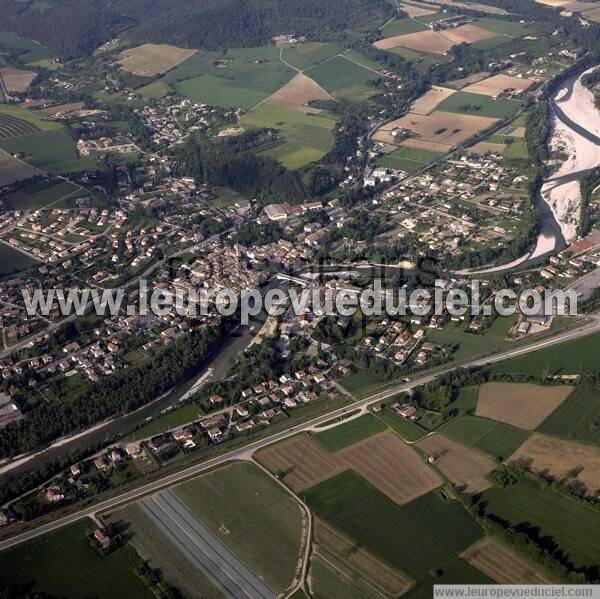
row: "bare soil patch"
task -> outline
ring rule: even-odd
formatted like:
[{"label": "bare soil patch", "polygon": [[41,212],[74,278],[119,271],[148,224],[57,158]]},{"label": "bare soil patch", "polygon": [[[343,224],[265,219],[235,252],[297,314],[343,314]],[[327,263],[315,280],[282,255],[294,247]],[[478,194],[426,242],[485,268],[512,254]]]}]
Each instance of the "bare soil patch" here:
[{"label": "bare soil patch", "polygon": [[438,32],[429,30],[396,36],[377,41],[373,45],[379,49],[386,50],[400,46],[414,50],[418,52],[423,52],[437,54],[446,54],[455,43]]},{"label": "bare soil patch", "polygon": [[428,457],[433,457],[437,466],[457,487],[465,489],[468,493],[474,493],[482,491],[491,486],[491,483],[484,477],[496,467],[496,463],[491,459],[476,451],[451,440],[437,433],[425,438],[416,444],[427,453]]},{"label": "bare soil patch", "polygon": [[395,139],[391,132],[396,128],[409,129],[420,139],[432,143],[454,146],[462,142],[477,133],[491,126],[497,119],[485,117],[452,113],[441,111],[436,111],[428,115],[409,113],[401,118],[386,124],[374,136],[375,140],[393,144]]},{"label": "bare soil patch", "polygon": [[515,553],[507,546],[501,542],[488,537],[474,544],[462,553],[461,557],[499,584],[550,584],[554,581],[538,566],[531,563],[525,558]]},{"label": "bare soil patch", "polygon": [[426,115],[430,113],[444,100],[455,93],[455,90],[438,86],[432,86],[432,88],[414,102],[411,107],[411,113],[420,114]]},{"label": "bare soil patch", "polygon": [[570,0],[534,0],[538,3],[553,7],[560,7],[570,3]]},{"label": "bare soil patch", "polygon": [[584,485],[588,493],[596,493],[600,488],[600,447],[560,439],[536,433],[523,443],[511,457],[510,461],[522,461],[533,471],[540,474],[549,475],[554,479],[566,482],[576,482]]},{"label": "bare soil patch", "polygon": [[522,91],[526,90],[533,85],[536,81],[526,78],[521,78],[515,77],[501,73],[470,85],[464,88],[463,91],[469,93],[475,93],[495,97],[506,90],[513,89],[518,91]]},{"label": "bare soil patch", "polygon": [[448,152],[452,147],[451,145],[431,142],[428,142],[420,139],[412,138],[406,140],[400,144],[402,146],[433,151],[436,152]]},{"label": "bare soil patch", "polygon": [[10,93],[15,92],[25,92],[37,75],[36,72],[18,69],[8,66],[0,68],[0,76],[1,76],[7,91]]},{"label": "bare soil patch", "polygon": [[180,48],[165,44],[152,44],[148,43],[140,46],[123,51],[118,62],[121,66],[121,68],[136,75],[146,77],[150,77],[165,73],[195,54],[197,50]]},{"label": "bare soil patch", "polygon": [[475,153],[479,155],[483,155],[489,152],[498,154],[502,154],[505,148],[504,144],[500,144],[488,142],[480,142],[467,149],[471,152]]},{"label": "bare soil patch", "polygon": [[342,571],[357,575],[388,597],[398,597],[406,591],[412,584],[411,579],[403,576],[390,568],[364,549],[354,543],[345,536],[319,519],[315,517],[314,528],[314,548],[316,553]]},{"label": "bare soil patch", "polygon": [[341,466],[353,469],[391,499],[400,505],[408,502],[434,489],[443,482],[439,477],[422,459],[415,451],[390,430],[372,436],[339,451],[335,454]]},{"label": "bare soil patch", "polygon": [[482,40],[494,38],[498,36],[498,34],[494,32],[478,27],[472,24],[466,24],[455,28],[442,30],[440,33],[452,43],[452,45],[457,45],[463,43],[471,44]]},{"label": "bare soil patch", "polygon": [[291,438],[260,451],[255,454],[256,460],[262,465],[277,476],[295,492],[309,488],[335,475],[341,470],[335,457],[326,451],[315,441],[307,435],[303,434]]},{"label": "bare soil patch", "polygon": [[333,97],[312,79],[304,74],[300,73],[266,100],[266,103],[288,107],[294,109],[298,109],[308,113],[318,113],[322,111],[306,106],[310,101],[317,100],[329,100]]},{"label": "bare soil patch", "polygon": [[512,383],[492,382],[480,386],[476,411],[476,415],[500,421],[524,429],[533,430],[568,397],[572,390],[570,386],[545,386],[526,383]]},{"label": "bare soil patch", "polygon": [[41,170],[18,160],[6,153],[0,150],[0,187],[8,185],[31,178],[38,175],[43,175],[44,171]]}]

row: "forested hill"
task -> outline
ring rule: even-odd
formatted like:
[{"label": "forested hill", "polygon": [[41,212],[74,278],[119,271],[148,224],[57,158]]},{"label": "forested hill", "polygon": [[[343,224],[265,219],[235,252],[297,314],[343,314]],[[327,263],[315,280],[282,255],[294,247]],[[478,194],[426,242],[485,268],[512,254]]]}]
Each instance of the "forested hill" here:
[{"label": "forested hill", "polygon": [[212,50],[233,47],[250,47],[266,43],[275,35],[285,33],[304,35],[311,39],[327,40],[339,38],[344,29],[362,27],[369,24],[375,27],[394,14],[394,8],[384,0],[253,0],[50,0],[42,4],[31,0],[16,2],[0,0],[0,27],[40,41],[66,59],[88,53],[99,45],[117,35],[139,42],[151,41]]}]

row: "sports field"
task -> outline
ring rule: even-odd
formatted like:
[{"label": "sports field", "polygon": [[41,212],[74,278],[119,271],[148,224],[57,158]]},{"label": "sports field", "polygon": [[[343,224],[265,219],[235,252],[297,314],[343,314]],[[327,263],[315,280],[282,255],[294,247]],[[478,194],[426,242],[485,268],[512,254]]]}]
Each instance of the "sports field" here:
[{"label": "sports field", "polygon": [[486,574],[493,580],[500,584],[550,584],[554,582],[550,577],[540,566],[529,561],[523,556],[515,552],[509,547],[500,541],[492,538],[484,538],[466,550],[461,556],[477,569]]},{"label": "sports field", "polygon": [[577,387],[561,405],[548,416],[539,426],[537,430],[547,434],[570,439],[600,444],[600,391],[583,387]]},{"label": "sports field", "polygon": [[294,576],[300,553],[303,515],[297,501],[257,466],[249,463],[236,462],[172,488],[176,493],[211,531],[243,562],[275,591],[281,592],[289,586]]},{"label": "sports field", "polygon": [[446,437],[463,444],[477,448],[489,455],[501,460],[505,459],[513,453],[528,437],[528,432],[497,421],[470,415],[465,415],[451,420],[439,429]]},{"label": "sports field", "polygon": [[469,493],[476,493],[488,488],[491,484],[486,477],[496,466],[494,460],[475,450],[447,438],[441,434],[436,433],[425,438],[417,443],[418,447],[435,460],[435,464],[450,481],[459,488]]},{"label": "sports field", "polygon": [[369,413],[365,415],[335,427],[326,431],[316,433],[315,438],[318,442],[325,450],[333,453],[376,434],[386,430],[386,426]]},{"label": "sports field", "polygon": [[572,391],[572,387],[564,385],[552,386],[537,385],[525,383],[490,382],[480,386],[479,391],[476,415],[506,423],[522,429],[533,430],[563,402]]},{"label": "sports field", "polygon": [[362,66],[343,56],[336,56],[308,70],[304,73],[315,80],[319,85],[336,98],[347,98],[357,100],[365,99],[376,93],[377,89],[368,83],[378,77],[378,73]]},{"label": "sports field", "polygon": [[[518,111],[522,104],[519,100],[495,100],[487,96],[480,93],[469,93],[465,90],[456,92],[442,101],[438,106],[438,110],[447,112],[482,116],[500,119],[509,117]],[[483,85],[484,82],[474,85]]]},{"label": "sports field", "polygon": [[24,596],[28,594],[37,594],[58,597],[87,597],[92,589],[95,596],[110,599],[120,596],[150,598],[154,596],[134,571],[141,560],[131,547],[127,546],[118,549],[102,558],[85,534],[93,530],[92,520],[85,519],[31,541],[23,543],[0,553],[0,587],[13,589],[14,596]]},{"label": "sports field", "polygon": [[269,105],[265,103],[242,118],[240,123],[244,128],[255,127],[261,128],[265,127],[278,130],[282,138],[281,142],[268,149],[261,152],[261,154],[276,159],[288,168],[293,169],[302,167],[321,158],[332,148],[334,141],[333,130],[335,126],[335,120],[323,114],[315,115],[309,114],[282,106]]},{"label": "sports field", "polygon": [[461,551],[479,539],[483,533],[460,504],[453,500],[443,500],[438,492],[432,492],[404,506],[397,505],[354,472],[346,471],[314,487],[303,494],[305,500],[317,516],[336,527],[360,546],[399,570],[417,578],[424,575],[430,570],[451,561],[457,552]]},{"label": "sports field", "polygon": [[510,526],[532,531],[535,536],[542,539],[549,545],[556,544],[564,553],[567,559],[576,567],[597,566],[600,553],[600,512],[583,505],[548,488],[543,489],[536,481],[524,479],[514,485],[503,489],[496,487],[486,490],[482,495],[480,505],[486,514],[493,514],[505,520]]},{"label": "sports field", "polygon": [[495,373],[530,374],[536,376],[577,374],[597,371],[600,363],[600,334],[596,333],[576,340],[567,342],[560,345],[560,351],[556,351],[556,348],[549,348],[529,353],[525,356],[497,363],[491,367],[491,371]]},{"label": "sports field", "polygon": [[388,168],[410,172],[418,171],[441,156],[443,152],[439,152],[423,149],[401,146],[390,154],[384,156],[378,159],[378,165]]}]

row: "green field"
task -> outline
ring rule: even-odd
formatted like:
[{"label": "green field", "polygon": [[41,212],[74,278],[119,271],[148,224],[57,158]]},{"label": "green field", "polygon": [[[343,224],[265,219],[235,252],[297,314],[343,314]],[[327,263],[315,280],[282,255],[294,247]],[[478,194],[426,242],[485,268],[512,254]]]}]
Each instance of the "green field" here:
[{"label": "green field", "polygon": [[37,263],[34,260],[28,256],[2,243],[0,246],[0,276],[4,276],[10,274],[22,271],[28,269]]},{"label": "green field", "polygon": [[327,116],[307,114],[301,111],[268,104],[263,104],[242,118],[240,123],[243,127],[272,128],[278,130],[282,138],[281,142],[261,151],[262,155],[270,157],[279,161],[288,168],[293,169],[302,167],[323,157],[333,147],[335,121]]},{"label": "green field", "polygon": [[282,59],[289,63],[294,67],[300,70],[304,70],[332,57],[341,52],[342,48],[336,43],[307,42],[309,43],[299,44],[291,48],[285,48],[282,52]]},{"label": "green field", "polygon": [[5,46],[12,50],[17,50],[18,58],[21,62],[25,64],[42,61],[52,56],[52,52],[47,48],[41,44],[33,40],[22,38],[14,33],[6,31],[0,31],[0,44]]},{"label": "green field", "polygon": [[330,452],[335,452],[385,430],[386,426],[379,420],[370,414],[366,414],[355,419],[326,431],[316,433],[315,437],[321,446]]},{"label": "green field", "polygon": [[424,576],[429,570],[442,566],[452,560],[456,554],[481,538],[483,533],[460,504],[454,500],[444,500],[438,492],[432,492],[404,506],[399,506],[353,471],[348,470],[304,492],[303,498],[316,515],[335,526],[361,546],[399,570],[417,578]]},{"label": "green field", "polygon": [[422,57],[424,55],[418,52],[401,46],[397,46],[386,51],[396,54],[401,57],[408,61],[414,61]]},{"label": "green field", "polygon": [[387,407],[380,412],[376,414],[376,418],[382,421],[390,428],[400,435],[404,440],[412,442],[421,438],[425,435],[426,431],[412,421],[397,414]]},{"label": "green field", "polygon": [[600,444],[600,391],[582,387],[577,387],[541,424],[537,429],[541,432],[559,437]]},{"label": "green field", "polygon": [[0,140],[3,140],[33,134],[42,131],[55,130],[59,129],[63,126],[54,122],[45,120],[32,112],[25,110],[13,105],[0,105]]},{"label": "green field", "polygon": [[499,19],[487,18],[482,18],[473,23],[477,26],[501,35],[505,35],[513,37],[521,37],[526,35],[531,32],[529,26],[518,21],[511,21]]},{"label": "green field", "polygon": [[381,65],[380,65],[364,56],[364,55],[353,49],[349,49],[343,53],[346,58],[351,61],[361,66],[375,70],[381,70]]},{"label": "green field", "polygon": [[596,333],[582,338],[545,349],[530,353],[525,356],[497,363],[491,366],[491,372],[495,374],[509,373],[514,374],[521,374],[537,376],[597,372],[600,364],[600,334]]},{"label": "green field", "polygon": [[91,520],[85,519],[31,541],[23,543],[0,553],[0,587],[9,587],[15,590],[14,596],[31,596],[35,593],[58,597],[89,597],[91,593],[96,597],[111,599],[115,597],[153,597],[153,595],[134,571],[141,560],[134,550],[128,546],[123,547],[102,558],[85,535],[94,528]]},{"label": "green field", "polygon": [[406,147],[400,147],[391,153],[378,159],[377,164],[383,167],[411,172],[417,171],[423,168],[429,163],[442,156],[442,152],[437,152],[421,149]]},{"label": "green field", "polygon": [[402,19],[395,19],[386,24],[382,29],[381,32],[384,38],[386,38],[428,30],[427,26],[409,18],[404,18]]},{"label": "green field", "polygon": [[197,77],[210,73],[214,66],[215,60],[219,58],[219,54],[202,50],[197,50],[196,53],[173,69],[168,72],[162,77],[162,81],[168,84],[173,84],[180,81]]},{"label": "green field", "polygon": [[507,144],[502,154],[507,158],[512,159],[527,159],[529,155],[527,145],[525,139],[517,138],[513,138],[511,142]]},{"label": "green field", "polygon": [[173,489],[207,527],[276,592],[280,592],[289,586],[294,576],[301,544],[302,515],[298,502],[277,483],[254,464],[236,462],[177,486]]},{"label": "green field", "polygon": [[149,562],[150,567],[161,570],[165,579],[183,593],[185,597],[200,596],[204,599],[222,599],[221,593],[215,589],[207,578],[195,565],[191,563],[181,551],[162,531],[153,519],[142,509],[138,503],[131,503],[126,506],[106,515],[102,519],[114,526],[135,549],[141,558]]},{"label": "green field", "polygon": [[378,92],[375,88],[367,83],[379,75],[343,56],[336,56],[308,70],[305,72],[327,91],[335,97],[346,98],[357,100],[365,99]]},{"label": "green field", "polygon": [[172,88],[169,84],[162,80],[157,80],[147,85],[137,89],[134,91],[139,94],[146,98],[153,99],[158,99],[162,98],[174,90]]},{"label": "green field", "polygon": [[447,98],[438,105],[436,110],[464,114],[502,119],[510,116],[517,112],[522,105],[522,102],[515,100],[496,100],[484,95],[458,91]]},{"label": "green field", "polygon": [[442,426],[439,430],[444,436],[469,446],[475,447],[486,453],[503,460],[509,457],[528,437],[528,432],[503,423],[471,415],[465,415],[454,419]]},{"label": "green field", "polygon": [[544,489],[534,480],[524,479],[515,485],[505,488],[491,488],[483,492],[480,505],[487,514],[494,514],[512,526],[523,530],[533,528],[537,537],[544,539],[545,546],[556,543],[575,567],[590,566],[597,566],[600,553],[600,512],[568,498],[548,488]]},{"label": "green field", "polygon": [[122,440],[125,442],[139,439],[143,439],[166,431],[193,421],[199,418],[200,410],[198,406],[192,403],[173,410],[153,420],[141,428],[135,431]]},{"label": "green field", "polygon": [[84,195],[90,195],[87,191],[76,185],[66,181],[49,185],[43,182],[35,184],[25,189],[10,195],[8,202],[11,209],[16,210],[37,210],[51,205],[54,207],[63,207],[62,199],[66,197],[73,198]]},{"label": "green field", "polygon": [[230,189],[226,188],[215,188],[215,192],[217,193],[217,198],[211,201],[212,205],[218,208],[225,208],[234,205],[234,204],[248,201],[247,198],[236,192]]}]

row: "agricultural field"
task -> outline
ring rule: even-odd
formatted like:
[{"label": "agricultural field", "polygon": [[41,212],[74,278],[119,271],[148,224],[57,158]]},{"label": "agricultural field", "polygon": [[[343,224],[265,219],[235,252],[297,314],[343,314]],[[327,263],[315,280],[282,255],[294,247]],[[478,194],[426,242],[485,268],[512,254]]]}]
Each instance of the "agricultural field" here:
[{"label": "agricultural field", "polygon": [[353,541],[394,568],[415,578],[423,577],[432,569],[446,564],[454,558],[456,553],[465,549],[479,539],[483,533],[460,504],[456,500],[444,500],[438,491],[432,492],[404,506],[399,506],[354,472],[346,471],[310,489],[303,494],[303,498],[316,515],[335,527]]},{"label": "agricultural field", "polygon": [[438,106],[439,110],[451,113],[470,114],[498,119],[508,118],[517,112],[521,108],[522,104],[519,100],[495,100],[487,96],[481,94],[467,92],[469,88],[465,88],[464,90],[455,92],[444,100]]},{"label": "agricultural field", "polygon": [[144,98],[153,99],[158,99],[162,98],[173,91],[173,90],[169,84],[162,80],[158,80],[140,88],[136,89],[136,93],[141,94]]},{"label": "agricultural field", "polygon": [[440,7],[434,6],[429,6],[425,4],[420,4],[404,2],[400,6],[402,11],[406,12],[410,18],[417,18],[436,14]]},{"label": "agricultural field", "polygon": [[276,159],[289,169],[299,168],[319,159],[323,156],[332,148],[334,141],[333,130],[335,126],[335,120],[323,114],[315,115],[309,114],[282,106],[269,105],[265,103],[243,117],[240,123],[242,127],[272,128],[278,130],[282,140],[266,150],[261,150],[261,154]]},{"label": "agricultural field", "polygon": [[151,567],[162,571],[163,575],[167,581],[188,596],[200,594],[207,599],[219,599],[223,596],[211,583],[206,576],[186,558],[185,554],[167,537],[152,519],[141,507],[138,503],[133,503],[104,516],[102,520],[112,525],[135,550],[142,559],[148,562]]},{"label": "agricultural field", "polygon": [[428,91],[412,103],[410,110],[410,113],[426,115],[434,111],[438,106],[438,105],[457,92],[452,89],[439,86],[433,86]]},{"label": "agricultural field", "polygon": [[18,50],[18,60],[24,64],[30,64],[42,61],[52,56],[52,51],[36,41],[20,37],[12,32],[4,31],[0,31],[0,44],[7,47],[12,50]]},{"label": "agricultural field", "polygon": [[559,437],[592,443],[600,445],[600,391],[583,387],[577,387],[558,408],[551,413],[536,429],[540,432]]},{"label": "agricultural field", "polygon": [[282,106],[303,111],[309,113],[319,113],[320,110],[305,106],[310,102],[316,100],[328,100],[332,99],[331,95],[309,77],[300,73],[288,83],[266,100],[266,104],[272,104],[278,106]]},{"label": "agricultural field", "polygon": [[342,48],[336,43],[309,42],[282,49],[281,55],[283,60],[291,65],[298,70],[302,71],[331,58],[341,52]]},{"label": "agricultural field", "polygon": [[505,423],[522,429],[533,430],[566,399],[573,389],[566,385],[552,386],[547,386],[524,383],[514,383],[492,382],[480,386],[479,391],[476,415]]},{"label": "agricultural field", "polygon": [[537,537],[556,544],[564,552],[565,558],[577,568],[587,566],[597,566],[600,553],[600,512],[554,491],[548,487],[544,488],[536,481],[525,478],[514,485],[506,488],[493,487],[483,492],[479,505],[486,514],[492,514],[504,520],[512,527],[520,527],[524,530],[533,530]]},{"label": "agricultural field", "polygon": [[481,81],[489,77],[491,75],[486,72],[479,72],[470,75],[466,77],[449,81],[447,85],[455,89],[462,89],[468,86]]},{"label": "agricultural field", "polygon": [[526,464],[528,468],[537,473],[542,473],[557,480],[562,480],[580,487],[584,487],[587,495],[595,495],[600,488],[600,448],[587,444],[559,439],[540,434],[535,432],[526,442],[517,449],[510,458],[510,462],[517,462]]},{"label": "agricultural field", "polygon": [[0,76],[2,79],[4,86],[9,93],[18,92],[25,92],[37,75],[36,71],[28,71],[7,66],[0,68]]},{"label": "agricultural field", "polygon": [[316,441],[306,434],[290,438],[260,451],[254,456],[257,461],[275,475],[295,492],[302,491],[319,483],[339,473],[340,469],[338,464],[334,457],[322,448]]},{"label": "agricultural field", "polygon": [[[317,556],[321,556],[342,575],[350,579],[350,584],[355,584],[360,581],[365,588],[361,589],[363,593],[375,590],[388,596],[395,597],[406,591],[411,584],[411,580],[395,571],[363,548],[357,546],[347,537],[318,518],[314,519],[314,552]],[[315,581],[316,588],[319,589],[319,583]]]},{"label": "agricultural field", "polygon": [[27,255],[22,253],[3,243],[0,243],[0,276],[3,276],[26,270],[38,263]]},{"label": "agricultural field", "polygon": [[294,577],[300,552],[303,516],[298,502],[279,485],[254,464],[236,462],[174,487],[175,492],[189,508],[235,555],[270,587],[277,592],[281,592],[289,586]]},{"label": "agricultural field", "polygon": [[487,18],[481,18],[475,22],[477,27],[484,28],[497,34],[512,37],[521,37],[530,34],[531,30],[529,24],[516,21],[511,21],[499,19]]},{"label": "agricultural field", "polygon": [[554,582],[544,570],[538,565],[528,561],[524,556],[516,553],[502,542],[492,538],[484,538],[467,549],[461,556],[477,569],[499,584],[550,584]]},{"label": "agricultural field", "polygon": [[378,73],[370,69],[360,65],[345,56],[341,55],[333,58],[305,71],[306,74],[316,81],[319,85],[336,98],[347,98],[355,100],[363,100],[377,93],[377,89],[369,85],[370,81],[378,77]]},{"label": "agricultural field", "polygon": [[[453,147],[494,124],[498,119],[488,117],[454,113],[437,110],[429,115],[420,115],[410,113],[385,125],[374,134],[374,140],[386,143],[394,143],[396,138],[390,133],[397,128],[408,129],[416,136],[418,141],[424,141],[430,143],[430,149],[441,152],[448,151]],[[408,145],[404,141],[402,145]]]},{"label": "agricultural field", "polygon": [[399,505],[405,504],[429,492],[441,485],[442,481],[438,475],[425,463],[415,450],[410,447],[391,431],[385,431],[338,451],[335,456],[342,467],[347,467],[358,473],[376,488]]},{"label": "agricultural field", "polygon": [[122,52],[119,62],[122,69],[139,76],[146,77],[152,77],[163,74],[172,69],[192,56],[197,51],[190,49],[178,48],[178,47],[165,44],[143,44],[143,45],[128,49]]},{"label": "agricultural field", "polygon": [[22,191],[11,194],[8,198],[8,202],[11,208],[15,210],[36,210],[50,206],[57,207],[64,207],[62,200],[83,195],[89,196],[89,192],[76,185],[65,181],[48,186],[44,183],[35,184]]},{"label": "agricultural field", "polygon": [[400,416],[387,407],[385,407],[375,416],[382,421],[392,430],[401,436],[405,440],[411,442],[416,441],[423,437],[426,433],[426,431],[414,422],[401,416]]},{"label": "agricultural field", "polygon": [[449,439],[439,433],[435,433],[418,442],[417,446],[426,453],[428,457],[433,457],[436,465],[447,478],[451,480],[453,484],[469,493],[476,493],[488,488],[491,484],[486,477],[496,466],[496,462],[481,453]]},{"label": "agricultural field", "polygon": [[45,120],[38,115],[32,112],[13,105],[0,105],[0,140],[34,133],[42,131],[55,130],[61,129],[62,125],[57,123]]},{"label": "agricultural field", "polygon": [[427,149],[423,149],[406,146],[401,146],[391,153],[381,157],[377,161],[378,165],[388,168],[406,171],[407,172],[416,172],[443,155],[441,152],[432,151]]},{"label": "agricultural field", "polygon": [[[389,38],[414,33],[428,30],[427,26],[409,18],[404,18],[402,19],[395,19],[386,24],[381,30],[381,34],[386,38]],[[431,11],[432,13],[436,11]]]},{"label": "agricultural field", "polygon": [[0,187],[29,179],[35,176],[44,175],[43,171],[28,164],[14,158],[8,154],[0,150]]},{"label": "agricultural field", "polygon": [[600,334],[596,333],[579,339],[561,344],[561,351],[557,352],[553,347],[529,353],[525,356],[516,358],[498,363],[490,367],[492,372],[498,374],[502,373],[523,374],[541,377],[543,376],[581,374],[597,371],[600,360]]},{"label": "agricultural field", "polygon": [[23,543],[0,553],[0,587],[14,589],[16,597],[34,593],[58,597],[81,597],[88,596],[91,588],[97,597],[107,599],[122,596],[137,598],[152,598],[152,594],[135,572],[137,566],[142,561],[131,547],[127,546],[118,549],[102,558],[86,536],[94,527],[91,520],[85,519],[31,541]]},{"label": "agricultural field", "polygon": [[443,435],[455,441],[478,449],[495,458],[503,460],[509,457],[528,437],[528,432],[500,422],[471,415],[464,415],[451,420],[442,426],[439,430]]},{"label": "agricultural field", "polygon": [[325,431],[316,433],[315,438],[322,447],[327,451],[332,453],[354,444],[376,434],[386,430],[386,426],[369,413]]},{"label": "agricultural field", "polygon": [[507,90],[515,90],[521,92],[526,91],[536,82],[531,79],[515,77],[502,73],[474,82],[463,88],[465,93],[486,95],[495,98]]}]

